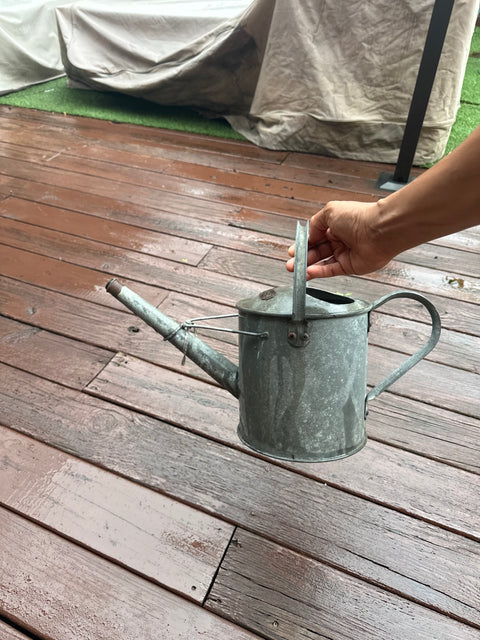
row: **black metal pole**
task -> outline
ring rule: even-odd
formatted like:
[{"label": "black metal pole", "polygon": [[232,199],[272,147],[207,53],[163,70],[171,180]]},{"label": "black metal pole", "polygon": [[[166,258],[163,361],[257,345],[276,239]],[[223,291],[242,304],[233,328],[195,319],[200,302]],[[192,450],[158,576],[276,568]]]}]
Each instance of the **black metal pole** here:
[{"label": "black metal pole", "polygon": [[[400,188],[408,182],[416,150],[441,54],[454,3],[454,0],[436,0],[434,6],[416,81],[395,170],[393,176],[383,176],[386,184],[378,186],[392,191]],[[379,182],[383,179],[381,175]]]}]

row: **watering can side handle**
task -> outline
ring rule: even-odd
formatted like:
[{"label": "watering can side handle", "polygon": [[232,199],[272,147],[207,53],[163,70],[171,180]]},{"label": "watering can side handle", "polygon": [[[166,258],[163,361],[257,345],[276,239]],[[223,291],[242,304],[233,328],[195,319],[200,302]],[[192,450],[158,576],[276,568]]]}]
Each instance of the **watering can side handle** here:
[{"label": "watering can side handle", "polygon": [[428,311],[432,320],[432,327],[430,337],[427,343],[418,351],[411,356],[380,383],[370,390],[365,399],[365,407],[367,413],[367,406],[368,402],[376,397],[390,386],[428,354],[435,346],[439,340],[441,329],[441,321],[437,310],[433,304],[426,298],[420,294],[409,291],[397,291],[386,295],[373,303],[370,313],[390,300],[397,298],[411,298],[421,303]]}]

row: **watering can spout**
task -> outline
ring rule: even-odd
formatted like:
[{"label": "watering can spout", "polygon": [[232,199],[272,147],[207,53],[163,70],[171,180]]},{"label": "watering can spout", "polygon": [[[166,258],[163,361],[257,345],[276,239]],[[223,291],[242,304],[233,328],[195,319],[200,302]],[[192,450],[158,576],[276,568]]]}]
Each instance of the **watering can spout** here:
[{"label": "watering can spout", "polygon": [[206,372],[223,387],[237,398],[239,397],[238,372],[238,367],[229,360],[174,321],[165,315],[155,307],[115,279],[111,279],[106,286],[106,290],[146,323],[184,353],[188,357]]}]

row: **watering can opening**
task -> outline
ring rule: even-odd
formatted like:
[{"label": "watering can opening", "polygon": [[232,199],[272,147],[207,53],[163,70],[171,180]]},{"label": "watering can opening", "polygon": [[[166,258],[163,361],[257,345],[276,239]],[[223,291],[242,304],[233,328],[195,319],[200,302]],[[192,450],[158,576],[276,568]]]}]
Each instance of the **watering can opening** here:
[{"label": "watering can opening", "polygon": [[313,288],[308,286],[306,290],[306,295],[314,298],[318,300],[326,302],[330,304],[343,305],[352,303],[352,298],[322,290]]}]

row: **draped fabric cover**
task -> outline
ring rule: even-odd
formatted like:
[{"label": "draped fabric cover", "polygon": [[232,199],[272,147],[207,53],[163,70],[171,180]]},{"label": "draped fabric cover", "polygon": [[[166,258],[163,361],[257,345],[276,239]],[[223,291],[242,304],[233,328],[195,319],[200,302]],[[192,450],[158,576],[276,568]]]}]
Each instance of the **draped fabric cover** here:
[{"label": "draped fabric cover", "polygon": [[[115,0],[83,0],[68,3],[49,1],[35,15],[45,17],[50,8],[47,39],[52,46],[49,56],[31,55],[42,75],[62,73],[55,57],[51,29],[52,14],[56,15],[62,61],[71,86],[122,92],[165,105],[183,105],[196,108],[207,114],[225,116],[233,128],[258,145],[269,148],[312,152],[349,158],[392,162],[396,161],[432,11],[434,0],[351,0],[344,2],[337,0],[242,0]],[[416,164],[434,160],[442,156],[459,104],[461,87],[478,8],[478,0],[456,0],[415,160]],[[0,28],[4,12],[0,9]],[[5,45],[0,42],[0,55]]]},{"label": "draped fabric cover", "polygon": [[65,0],[0,0],[0,95],[23,89],[29,86],[47,81],[65,74],[63,63],[61,57],[55,11],[56,7],[65,4]]}]

